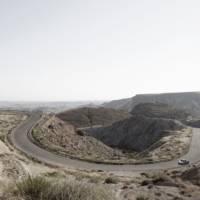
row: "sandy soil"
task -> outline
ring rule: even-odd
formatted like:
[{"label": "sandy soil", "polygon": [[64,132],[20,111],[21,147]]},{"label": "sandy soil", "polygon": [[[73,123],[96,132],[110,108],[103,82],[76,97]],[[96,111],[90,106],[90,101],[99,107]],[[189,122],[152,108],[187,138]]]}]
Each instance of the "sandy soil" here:
[{"label": "sandy soil", "polygon": [[47,170],[47,167],[35,163],[24,156],[10,145],[7,140],[6,136],[9,132],[23,121],[25,120],[27,116],[21,113],[7,112],[0,112],[0,134],[1,138],[0,143],[0,183],[1,181],[0,187],[4,187],[6,185],[11,182],[16,181],[22,178],[28,174],[34,174],[42,172]]},{"label": "sandy soil", "polygon": [[168,136],[164,137],[145,151],[139,155],[145,158],[140,158],[147,161],[154,161],[154,162],[170,160],[178,158],[187,153],[188,150],[191,142],[192,134],[192,129],[190,128],[186,128],[180,131],[173,132]]},{"label": "sandy soil", "polygon": [[[75,180],[92,184],[100,184],[104,187],[113,191],[117,200],[168,200],[187,200],[191,199],[198,200],[200,195],[199,185],[191,179],[192,174],[195,179],[200,179],[200,176],[196,177],[197,172],[193,168],[199,169],[200,167],[183,167],[178,170],[142,173],[131,173],[127,176],[124,176],[123,172],[115,174],[93,171],[80,171],[69,169],[53,168],[40,163],[35,162],[23,155],[12,147],[5,139],[0,140],[0,199],[4,200],[6,199],[10,200],[16,199],[12,195],[8,197],[8,193],[11,189],[13,184],[29,174],[34,175],[42,175],[48,178],[55,179],[59,179]],[[27,117],[21,115],[0,113],[1,124],[0,125],[2,135],[6,136],[11,129],[15,127]],[[186,171],[192,169],[191,173]],[[6,198],[4,197],[6,192]]]}]

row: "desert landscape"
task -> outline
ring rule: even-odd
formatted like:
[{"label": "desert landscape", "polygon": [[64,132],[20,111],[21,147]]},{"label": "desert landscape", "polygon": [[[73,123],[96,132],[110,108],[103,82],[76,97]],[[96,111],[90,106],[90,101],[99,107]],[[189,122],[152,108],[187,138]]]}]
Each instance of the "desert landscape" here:
[{"label": "desert landscape", "polygon": [[[1,177],[0,198],[14,200],[59,199],[106,200],[110,199],[121,200],[128,200],[181,199],[198,199],[199,195],[199,177],[200,165],[198,161],[185,166],[179,166],[176,160],[180,157],[190,153],[191,144],[192,146],[193,128],[190,122],[199,121],[189,111],[184,110],[161,103],[150,103],[140,103],[135,106],[130,113],[122,110],[115,110],[104,108],[102,104],[99,108],[91,108],[87,107],[74,109],[58,114],[49,114],[40,112],[0,111],[0,118],[1,138],[0,145]],[[57,163],[51,163],[50,160],[55,158],[52,156],[46,161],[38,154],[30,154],[25,146],[20,148],[12,136],[24,124],[28,124],[28,120],[33,121],[31,115],[38,117],[33,126],[28,132],[27,139],[35,146],[48,152],[55,156],[59,156],[69,164]],[[143,164],[148,169],[149,164],[153,166],[147,170],[142,170]],[[85,118],[90,110],[89,119]],[[169,162],[176,163],[175,167]],[[72,159],[71,164],[67,159]],[[52,187],[57,189],[52,192]],[[76,160],[79,162],[77,167]],[[157,170],[156,165],[160,167]]]},{"label": "desert landscape", "polygon": [[83,0],[72,1],[68,0],[10,0],[0,2],[0,200],[200,200],[200,86],[199,82],[200,66],[199,54],[200,50],[200,0],[177,0],[173,1],[159,0]]}]

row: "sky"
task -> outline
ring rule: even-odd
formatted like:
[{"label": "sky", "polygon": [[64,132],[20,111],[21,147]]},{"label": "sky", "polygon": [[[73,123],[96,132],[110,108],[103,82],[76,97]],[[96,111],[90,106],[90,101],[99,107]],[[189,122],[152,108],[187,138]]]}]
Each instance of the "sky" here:
[{"label": "sky", "polygon": [[142,93],[158,93],[169,92],[200,91],[200,11],[200,0],[95,0],[0,0],[0,100],[19,101],[58,101],[103,100],[119,99],[133,96]]}]

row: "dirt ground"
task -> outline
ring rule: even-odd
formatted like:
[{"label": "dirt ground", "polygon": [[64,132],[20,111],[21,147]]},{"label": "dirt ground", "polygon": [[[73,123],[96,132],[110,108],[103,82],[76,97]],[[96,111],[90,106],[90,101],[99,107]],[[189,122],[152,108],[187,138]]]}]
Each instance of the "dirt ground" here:
[{"label": "dirt ground", "polygon": [[6,187],[6,185],[7,185],[21,179],[27,175],[30,174],[35,174],[40,173],[47,170],[48,168],[44,166],[34,162],[21,154],[20,152],[11,146],[7,140],[7,135],[12,129],[16,127],[28,117],[24,114],[22,113],[8,112],[2,111],[0,113],[0,184],[0,190],[2,193],[2,188]]},{"label": "dirt ground", "polygon": [[144,162],[149,160],[150,161],[158,162],[159,161],[165,161],[174,159],[178,158],[187,153],[188,150],[191,142],[192,134],[192,129],[188,127],[186,127],[186,128],[180,131],[177,131],[173,133],[168,136],[163,137],[163,138],[153,145],[148,149],[140,154],[141,159],[145,160],[144,161]]},{"label": "dirt ground", "polygon": [[[0,115],[0,134],[3,135],[0,141],[0,199],[5,200],[5,194],[10,190],[16,182],[29,175],[41,175],[53,179],[63,179],[80,181],[96,185],[101,185],[115,194],[117,200],[183,200],[187,200],[189,199],[200,200],[200,192],[198,182],[191,181],[191,175],[190,170],[196,173],[195,169],[199,170],[199,166],[183,167],[177,170],[141,173],[143,172],[125,174],[124,172],[108,173],[101,171],[82,171],[74,169],[50,167],[32,160],[27,157],[11,146],[6,139],[6,135],[27,117],[23,114],[9,113],[1,112]],[[13,195],[6,198],[7,199],[13,199]],[[200,178],[195,176],[197,174],[192,174],[196,178],[195,180]]]},{"label": "dirt ground", "polygon": [[50,116],[46,115],[38,126],[34,130],[32,134],[35,139],[42,147],[59,154],[70,157],[86,160],[94,162],[111,163],[144,163],[153,162],[166,161],[181,157],[183,155],[188,151],[191,140],[192,134],[192,129],[187,127],[179,131],[171,131],[171,133],[164,137],[144,151],[139,153],[132,151],[121,150],[112,148],[106,145],[100,141],[95,138],[83,133],[79,134],[71,124],[66,123],[54,116]]}]

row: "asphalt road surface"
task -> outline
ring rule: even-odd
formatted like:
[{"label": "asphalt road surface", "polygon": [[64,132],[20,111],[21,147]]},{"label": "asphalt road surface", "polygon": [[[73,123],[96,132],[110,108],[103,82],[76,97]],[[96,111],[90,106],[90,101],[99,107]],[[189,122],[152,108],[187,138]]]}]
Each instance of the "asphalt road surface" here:
[{"label": "asphalt road surface", "polygon": [[[30,130],[38,121],[41,117],[41,113],[32,113],[28,119],[16,129],[12,131],[9,136],[12,143],[15,147],[30,156],[42,162],[53,165],[64,167],[68,167],[85,170],[91,170],[116,171],[121,171],[125,172],[154,170],[174,168],[178,167],[177,160],[170,161],[151,164],[143,164],[133,165],[127,164],[123,165],[101,164],[92,163],[68,158],[60,156],[41,148],[30,141],[27,135]],[[193,163],[200,161],[200,129],[193,128],[193,135],[189,151],[186,155],[182,157],[188,160]]]}]

